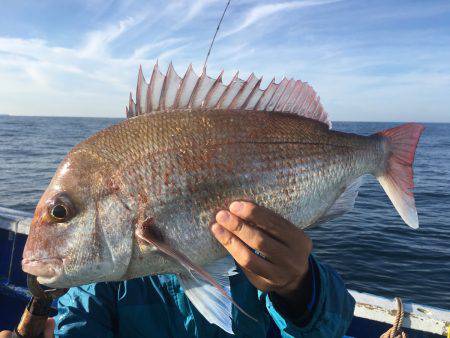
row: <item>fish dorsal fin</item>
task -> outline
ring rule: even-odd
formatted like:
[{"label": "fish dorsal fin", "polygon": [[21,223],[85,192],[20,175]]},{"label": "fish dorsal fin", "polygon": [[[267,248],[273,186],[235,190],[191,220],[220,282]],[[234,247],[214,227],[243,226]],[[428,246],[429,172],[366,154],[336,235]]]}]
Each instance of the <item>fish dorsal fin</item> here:
[{"label": "fish dorsal fin", "polygon": [[136,103],[133,99],[131,93],[126,113],[128,118],[141,115],[169,109],[196,109],[200,108],[272,111],[289,113],[317,120],[326,123],[331,128],[331,123],[321,103],[318,95],[308,83],[297,80],[284,78],[281,82],[276,83],[274,78],[265,89],[261,89],[262,78],[258,78],[252,73],[247,80],[240,79],[238,71],[227,85],[222,82],[223,71],[215,78],[207,76],[205,68],[200,76],[196,74],[191,64],[183,77],[178,76],[171,62],[165,75],[161,72],[157,62],[153,69],[149,83],[145,79],[140,66],[136,91]]}]

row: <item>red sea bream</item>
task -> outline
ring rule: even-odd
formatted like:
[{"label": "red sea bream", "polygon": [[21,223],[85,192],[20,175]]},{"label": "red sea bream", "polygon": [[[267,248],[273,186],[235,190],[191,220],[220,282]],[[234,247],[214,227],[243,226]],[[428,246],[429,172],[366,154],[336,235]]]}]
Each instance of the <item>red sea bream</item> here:
[{"label": "red sea bream", "polygon": [[[227,278],[219,278],[233,266],[225,250],[210,233],[209,227],[217,211],[228,206],[231,201],[242,199],[253,201],[275,211],[301,228],[313,226],[342,214],[352,208],[363,175],[370,174],[377,178],[404,221],[413,228],[419,227],[412,189],[414,152],[423,128],[417,124],[406,124],[368,136],[344,133],[330,129],[330,122],[315,92],[304,82],[285,79],[279,83],[272,82],[265,90],[260,89],[260,80],[252,74],[245,82],[235,76],[229,85],[203,74],[199,78],[190,67],[183,78],[179,77],[171,65],[164,76],[155,65],[150,82],[146,83],[140,70],[135,104],[131,98],[127,111],[128,119],[99,132],[74,147],[62,162],[37,206],[24,252],[22,265],[25,272],[38,276],[39,283],[61,288],[102,281],[123,280],[151,274],[177,273],[189,299],[212,322],[231,332],[230,309]],[[211,297],[213,293],[226,301],[218,303]]]}]

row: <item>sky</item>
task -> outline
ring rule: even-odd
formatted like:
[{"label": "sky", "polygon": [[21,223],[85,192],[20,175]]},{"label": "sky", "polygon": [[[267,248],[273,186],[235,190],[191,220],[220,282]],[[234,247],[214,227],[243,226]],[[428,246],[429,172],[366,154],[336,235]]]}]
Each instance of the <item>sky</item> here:
[{"label": "sky", "polygon": [[[229,81],[237,70],[244,80],[252,72],[263,77],[263,87],[274,77],[279,81],[284,77],[300,79],[311,84],[320,95],[323,105],[333,121],[407,121],[450,122],[450,0],[377,0],[313,0],[289,1],[232,0],[208,62],[207,73],[212,77],[225,70],[224,80]],[[156,59],[164,72],[171,60],[178,74],[183,74],[190,62],[199,74],[215,29],[227,0],[170,1],[96,0],[3,0],[0,24],[0,113],[19,115],[123,117],[130,91],[135,92],[138,68],[141,64],[147,81]]]}]

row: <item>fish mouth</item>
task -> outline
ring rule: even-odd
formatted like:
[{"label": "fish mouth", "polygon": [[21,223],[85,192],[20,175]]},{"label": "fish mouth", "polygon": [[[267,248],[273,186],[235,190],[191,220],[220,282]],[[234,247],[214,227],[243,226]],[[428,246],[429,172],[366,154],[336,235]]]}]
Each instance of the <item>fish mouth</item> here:
[{"label": "fish mouth", "polygon": [[62,268],[63,262],[61,258],[43,258],[41,259],[22,259],[22,270],[27,273],[38,277],[38,279],[48,280],[52,280],[56,278],[62,274]]}]

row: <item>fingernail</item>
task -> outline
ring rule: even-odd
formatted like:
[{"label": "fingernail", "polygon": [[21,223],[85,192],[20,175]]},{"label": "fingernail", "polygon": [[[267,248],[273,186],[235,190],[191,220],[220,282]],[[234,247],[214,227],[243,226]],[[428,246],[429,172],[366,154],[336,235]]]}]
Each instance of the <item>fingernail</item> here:
[{"label": "fingernail", "polygon": [[215,223],[211,226],[211,230],[214,234],[219,236],[223,234],[224,230],[219,224]]},{"label": "fingernail", "polygon": [[223,210],[221,211],[217,214],[217,221],[220,222],[226,222],[229,218],[230,214],[226,211]]},{"label": "fingernail", "polygon": [[243,207],[243,203],[236,201],[232,203],[231,203],[230,207],[230,211],[235,212],[239,212],[241,211]]}]

